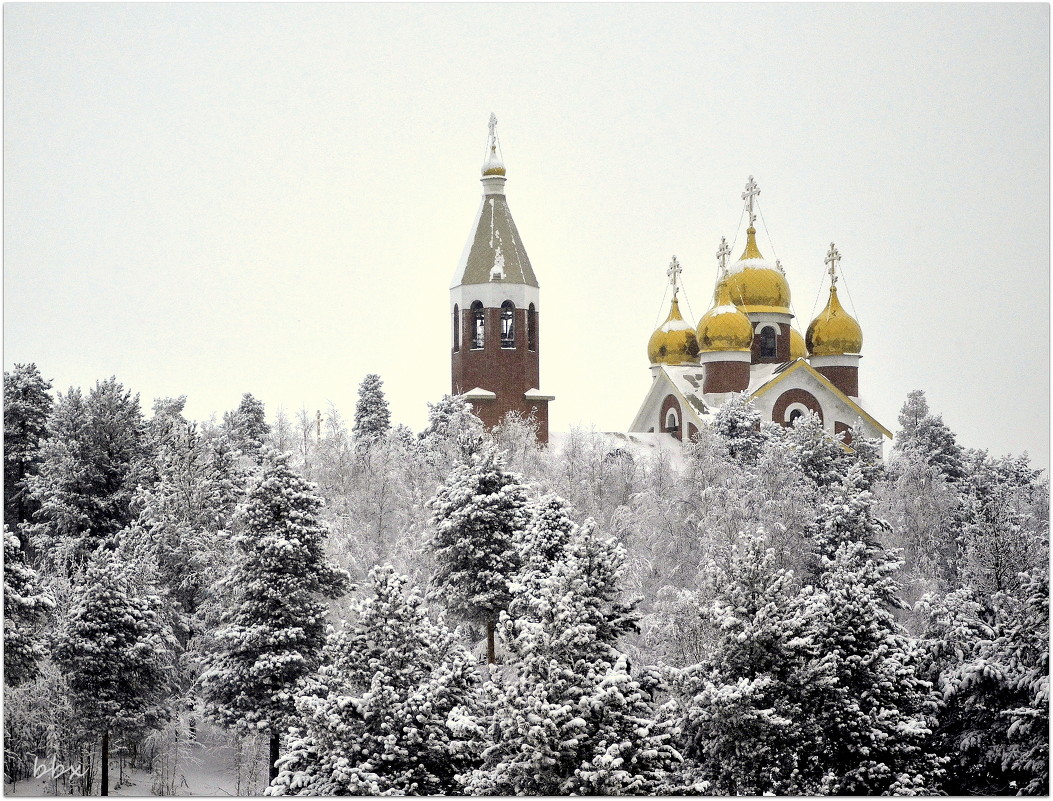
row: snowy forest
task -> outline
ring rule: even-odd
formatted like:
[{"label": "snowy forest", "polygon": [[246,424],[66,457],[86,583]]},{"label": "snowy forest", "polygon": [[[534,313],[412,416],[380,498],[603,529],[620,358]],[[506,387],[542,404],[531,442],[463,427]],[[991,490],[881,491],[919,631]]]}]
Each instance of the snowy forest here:
[{"label": "snowy forest", "polygon": [[437,398],[422,432],[392,423],[380,376],[364,377],[352,420],[333,409],[289,415],[245,394],[237,408],[204,422],[185,419],[185,397],[156,399],[149,410],[114,377],[61,393],[30,363],[4,373],[4,768],[7,793],[318,795],[446,794],[475,795],[1049,794],[1049,483],[1025,455],[999,457],[963,446],[918,390],[904,400],[894,447],[854,435],[851,448],[825,434],[818,418],[805,416],[788,429],[763,423],[745,394],[726,404],[712,425],[680,448],[635,450],[614,435],[572,429],[547,448],[538,444],[532,419],[513,416],[487,432],[461,396]]}]

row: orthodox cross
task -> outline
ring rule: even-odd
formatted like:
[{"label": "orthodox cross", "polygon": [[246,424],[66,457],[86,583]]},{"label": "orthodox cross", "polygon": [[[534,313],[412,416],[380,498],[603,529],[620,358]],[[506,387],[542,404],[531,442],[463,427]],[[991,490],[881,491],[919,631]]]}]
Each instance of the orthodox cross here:
[{"label": "orthodox cross", "polygon": [[722,237],[719,249],[716,253],[720,270],[720,274],[722,275],[726,272],[727,264],[727,259],[731,252],[730,248],[726,241],[726,237]]},{"label": "orthodox cross", "polygon": [[745,190],[742,195],[742,199],[746,200],[750,218],[750,226],[753,227],[757,216],[754,212],[754,198],[760,194],[760,190],[752,175],[750,175]]},{"label": "orthodox cross", "polygon": [[829,265],[828,271],[831,278],[832,285],[836,285],[838,279],[836,273],[836,268],[839,264],[841,257],[841,255],[832,241],[826,258],[825,263]]},{"label": "orthodox cross", "polygon": [[492,112],[490,116],[488,125],[489,131],[489,137],[492,143],[495,136],[495,130],[497,122],[496,115]]},{"label": "orthodox cross", "polygon": [[681,273],[682,269],[675,255],[674,255],[667,270],[667,274],[670,284],[672,285],[675,299],[679,291],[678,280]]}]

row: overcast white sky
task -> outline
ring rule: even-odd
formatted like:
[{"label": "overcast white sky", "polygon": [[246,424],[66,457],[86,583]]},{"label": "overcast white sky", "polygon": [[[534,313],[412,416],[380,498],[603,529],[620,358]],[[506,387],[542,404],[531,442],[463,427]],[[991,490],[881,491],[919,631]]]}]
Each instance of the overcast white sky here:
[{"label": "overcast white sky", "polygon": [[1000,453],[1029,451],[1041,468],[1049,467],[1049,5],[889,5],[498,5],[5,4],[4,20],[4,366],[34,360],[60,390],[114,374],[150,407],[153,397],[188,394],[187,414],[199,420],[233,407],[248,390],[274,410],[324,409],[330,400],[350,419],[361,377],[380,372],[396,419],[420,429],[428,402],[450,390],[448,286],[479,201],[487,118],[494,110],[508,171],[508,200],[541,285],[542,389],[553,394],[552,430],[578,424],[625,431],[649,384],[646,339],[664,316],[664,272],[672,254],[680,258],[693,323],[708,308],[720,236],[743,243],[740,194],[750,173],[761,186],[760,249],[785,265],[802,333],[814,312],[829,243],[838,243],[847,287],[865,335],[860,380],[864,404],[891,430],[907,392],[920,387],[963,443]]}]

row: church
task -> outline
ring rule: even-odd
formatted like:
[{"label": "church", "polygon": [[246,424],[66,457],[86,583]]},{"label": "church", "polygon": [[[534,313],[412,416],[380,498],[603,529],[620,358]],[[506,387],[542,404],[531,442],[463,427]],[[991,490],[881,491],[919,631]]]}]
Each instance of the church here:
[{"label": "church", "polygon": [[[667,320],[651,335],[647,350],[652,382],[626,434],[636,440],[661,435],[683,441],[698,433],[733,396],[746,392],[764,419],[786,427],[808,411],[817,414],[829,435],[840,435],[848,446],[856,424],[868,439],[893,435],[867,412],[858,390],[863,331],[842,305],[837,290],[841,254],[831,242],[826,259],[830,283],[827,303],[802,335],[793,325],[788,281],[780,263],[767,260],[758,247],[755,226],[759,188],[751,175],[742,196],[749,222],[744,250],[738,260],[729,264],[730,248],[722,237],[712,306],[695,325],[683,319],[678,302],[680,265],[674,257],[667,272],[673,292]],[[486,158],[482,167],[483,197],[449,291],[452,323],[452,392],[463,395],[486,425],[493,428],[511,410],[536,417],[540,442],[549,442],[548,404],[555,398],[540,391],[540,289],[505,197],[506,171],[495,130],[496,118],[491,114]]]}]

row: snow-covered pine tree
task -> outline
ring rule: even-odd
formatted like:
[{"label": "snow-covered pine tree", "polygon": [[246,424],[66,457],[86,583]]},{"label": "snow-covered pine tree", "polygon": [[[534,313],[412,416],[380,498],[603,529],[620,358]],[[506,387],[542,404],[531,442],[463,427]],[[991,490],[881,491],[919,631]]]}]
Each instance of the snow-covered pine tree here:
[{"label": "snow-covered pine tree", "polygon": [[120,561],[112,551],[101,545],[93,554],[77,584],[69,610],[57,635],[53,656],[67,676],[72,704],[84,733],[101,738],[101,795],[108,795],[109,735],[114,732],[139,733],[158,727],[171,713],[166,706],[171,678],[175,640],[162,615],[162,600],[132,579],[133,567]]},{"label": "snow-covered pine tree", "polygon": [[237,550],[236,562],[219,589],[230,594],[215,638],[217,650],[208,655],[200,683],[208,714],[221,724],[242,731],[266,731],[270,734],[271,778],[275,777],[280,737],[295,710],[294,697],[310,673],[317,667],[325,638],[324,630],[327,607],[321,598],[339,598],[348,588],[347,573],[331,564],[323,551],[328,530],[318,517],[322,502],[312,485],[291,471],[288,462],[290,455],[268,451],[264,453],[262,471],[250,491],[241,513],[241,530],[231,539]]},{"label": "snow-covered pine tree", "polygon": [[536,582],[549,575],[554,567],[564,556],[577,526],[569,515],[569,508],[566,501],[554,493],[547,493],[529,505],[529,522],[523,530],[518,543],[523,574],[533,573],[532,580]]},{"label": "snow-covered pine tree", "polygon": [[665,788],[666,771],[681,760],[671,743],[670,725],[656,721],[655,699],[662,689],[657,673],[649,669],[632,673],[626,656],[615,647],[622,635],[637,628],[636,602],[620,598],[625,552],[616,542],[597,538],[591,518],[575,534],[565,556],[539,585],[537,594],[519,593],[508,613],[502,615],[501,636],[511,657],[499,677],[500,685],[488,696],[489,720],[482,765],[465,778],[468,795],[580,795],[657,794]]},{"label": "snow-covered pine tree", "polygon": [[384,435],[390,429],[390,412],[388,403],[383,390],[383,381],[378,374],[368,374],[362,381],[359,388],[352,434],[356,443],[361,446],[368,446],[371,442]]},{"label": "snow-covered pine tree", "polygon": [[4,371],[4,523],[17,533],[21,525],[30,520],[37,506],[29,496],[26,479],[37,472],[39,465],[41,440],[47,435],[47,422],[53,403],[50,395],[51,383],[43,379],[35,363],[16,364],[11,372]]},{"label": "snow-covered pine tree", "polygon": [[820,490],[824,490],[841,482],[854,460],[842,445],[840,438],[835,439],[826,432],[818,415],[810,411],[797,419],[785,433],[785,443],[795,451],[801,470]]},{"label": "snow-covered pine tree", "polygon": [[494,628],[499,613],[507,607],[511,597],[509,582],[520,568],[520,555],[516,548],[520,533],[528,522],[526,489],[517,475],[503,471],[496,452],[489,449],[457,465],[429,504],[432,511],[430,547],[434,553],[437,570],[433,579],[436,593],[454,615],[473,623],[486,626],[488,663],[495,663]]},{"label": "snow-covered pine tree", "polygon": [[238,407],[233,411],[225,413],[223,419],[223,428],[243,454],[258,464],[262,464],[263,451],[270,429],[266,421],[265,408],[263,402],[257,399],[250,393],[244,393]]},{"label": "snow-covered pine tree", "polygon": [[708,659],[683,671],[682,685],[689,695],[683,708],[681,725],[687,787],[718,795],[817,795],[823,787],[824,767],[813,747],[823,739],[822,711],[834,680],[831,660],[820,651],[815,638],[826,614],[824,600],[809,589],[799,590],[789,572],[776,568],[774,551],[767,546],[762,534],[742,536],[726,569],[712,562],[705,577],[715,598],[706,612],[718,638]]},{"label": "snow-covered pine tree", "polygon": [[319,676],[325,694],[304,696],[298,701],[303,725],[285,757],[279,761],[280,773],[268,791],[269,795],[416,795],[459,794],[463,791],[456,774],[470,768],[473,750],[460,732],[473,736],[470,710],[475,679],[474,659],[442,624],[430,622],[419,593],[407,589],[407,580],[387,566],[371,570],[372,596],[355,603],[355,622],[331,636]]},{"label": "snow-covered pine tree", "polygon": [[75,388],[59,398],[49,423],[50,435],[41,448],[41,462],[38,474],[29,479],[30,492],[39,507],[35,515],[37,522],[30,529],[35,544],[45,560],[69,571],[84,562],[101,543],[114,544],[118,533],[134,520],[132,501],[135,490],[145,476],[144,423],[138,399],[112,377],[97,383],[86,398]]},{"label": "snow-covered pine tree", "polygon": [[921,461],[936,466],[952,483],[965,477],[964,454],[953,433],[942,420],[942,416],[931,414],[923,391],[916,390],[909,393],[898,417],[901,428],[895,436],[895,447],[898,453],[908,460]]},{"label": "snow-covered pine tree", "polygon": [[441,477],[446,475],[458,461],[466,460],[472,454],[480,451],[487,436],[481,420],[472,412],[472,408],[462,395],[445,395],[436,404],[428,403],[428,423],[420,433],[419,438],[429,461],[438,470]]},{"label": "snow-covered pine tree", "polygon": [[820,561],[818,587],[826,597],[827,614],[816,636],[820,651],[831,659],[835,680],[821,727],[826,736],[815,750],[827,775],[825,792],[856,794],[931,794],[939,789],[944,774],[932,740],[936,699],[930,683],[922,677],[923,663],[921,651],[896,621],[892,609],[901,605],[893,575],[899,563],[887,555],[879,542],[888,525],[873,514],[871,494],[864,489],[860,465],[853,465],[845,479],[831,490],[829,499],[821,505],[815,529],[815,547]]},{"label": "snow-covered pine tree", "polygon": [[712,424],[712,430],[723,438],[732,457],[741,463],[747,465],[755,463],[765,441],[765,436],[761,429],[761,415],[747,392],[736,394],[719,409]]},{"label": "snow-covered pine tree", "polygon": [[4,530],[4,561],[3,565],[4,581],[3,596],[4,618],[3,625],[4,681],[7,685],[16,686],[34,677],[38,671],[38,663],[45,655],[46,648],[39,628],[56,605],[51,594],[41,587],[38,574],[26,561],[19,538],[13,534],[5,523]]},{"label": "snow-covered pine tree", "polygon": [[1048,571],[1043,565],[1022,575],[1015,594],[1000,591],[991,596],[979,596],[969,587],[940,598],[926,598],[921,605],[928,613],[928,626],[923,638],[932,677],[942,694],[937,737],[941,752],[949,757],[944,791],[951,795],[1049,795],[1049,708]]}]

